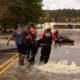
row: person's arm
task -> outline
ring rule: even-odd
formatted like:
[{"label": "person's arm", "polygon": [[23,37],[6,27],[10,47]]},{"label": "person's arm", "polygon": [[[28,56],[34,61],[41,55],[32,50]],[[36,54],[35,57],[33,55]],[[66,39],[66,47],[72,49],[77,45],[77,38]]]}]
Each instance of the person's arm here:
[{"label": "person's arm", "polygon": [[44,31],[41,35],[40,39],[38,41],[39,46],[42,42],[43,44],[43,39],[45,34]]},{"label": "person's arm", "polygon": [[44,39],[43,38],[45,34],[44,31],[41,35],[40,39]]},{"label": "person's arm", "polygon": [[12,35],[10,35],[7,42],[7,46],[8,46],[10,41],[14,36]]},{"label": "person's arm", "polygon": [[55,42],[57,39],[54,34],[52,34],[52,38]]},{"label": "person's arm", "polygon": [[33,42],[33,38],[28,30],[27,32],[26,32],[28,36],[31,41],[32,44]]},{"label": "person's arm", "polygon": [[52,39],[60,46],[61,45],[61,41],[56,38],[54,34],[52,34]]},{"label": "person's arm", "polygon": [[29,31],[29,29],[26,29],[25,32],[26,32],[26,36],[28,36],[31,41],[32,39],[32,37]]},{"label": "person's arm", "polygon": [[29,33],[28,35],[31,41],[33,39],[31,35]]}]

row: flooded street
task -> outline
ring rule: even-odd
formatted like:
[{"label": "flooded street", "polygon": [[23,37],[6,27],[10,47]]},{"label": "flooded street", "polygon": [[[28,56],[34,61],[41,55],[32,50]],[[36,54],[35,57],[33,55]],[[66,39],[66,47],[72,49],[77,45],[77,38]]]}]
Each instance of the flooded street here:
[{"label": "flooded street", "polygon": [[[75,41],[74,45],[69,45],[55,46],[55,48],[52,44],[52,48],[50,56],[49,61],[48,63],[44,65],[44,64],[39,62],[39,60],[41,53],[40,55],[41,51],[41,48],[39,48],[38,53],[37,52],[35,63],[31,64],[25,59],[25,65],[23,66],[19,66],[18,63],[18,58],[14,56],[18,55],[17,54],[16,55],[17,51],[10,51],[2,53],[1,51],[0,56],[0,80],[80,80],[80,34],[79,36],[80,31],[76,33],[74,30],[71,32],[63,31],[61,35],[64,36],[62,35],[63,33],[65,37],[67,33],[67,35],[68,37],[75,40]],[[9,61],[9,60],[11,61],[6,63],[6,61]],[[5,64],[7,65],[4,65]]]},{"label": "flooded street", "polygon": [[[36,60],[34,64],[28,64],[30,63],[26,61],[26,58],[25,61],[25,65],[23,66],[19,66],[18,64],[18,60],[17,60],[11,65],[12,66],[7,69],[9,70],[6,70],[1,76],[0,74],[0,79],[3,80],[80,80],[80,72],[78,73],[76,73],[77,70],[80,65],[80,60],[79,62],[80,56],[80,50],[78,49],[76,49],[65,47],[66,48],[62,47],[58,47],[54,48],[52,47],[51,55],[50,56],[49,63],[45,65],[39,63],[40,52],[40,48],[37,55],[36,56]],[[68,69],[69,65],[73,62],[77,65],[72,64],[74,65],[70,68],[72,68],[76,67],[76,69],[75,73],[72,72],[68,74],[66,73],[66,69],[67,69],[69,73],[71,71]],[[68,68],[64,67],[62,68],[64,68],[64,72],[59,73],[61,72],[59,72],[61,68],[58,68],[58,71],[57,68],[58,67],[64,66],[65,64],[67,67]],[[45,69],[43,69],[43,66],[45,66]],[[54,72],[55,71],[53,70],[57,71],[58,72]],[[14,55],[16,53],[15,51]],[[5,60],[5,59],[6,58],[2,59]],[[53,67],[55,66],[56,68]],[[11,54],[10,52],[9,54]],[[48,68],[47,66],[48,64]],[[41,70],[40,68],[41,66]],[[73,68],[72,70],[74,70]],[[54,71],[52,72],[50,71]]]},{"label": "flooded street", "polygon": [[47,73],[40,71],[42,72],[34,70],[31,66],[29,67],[30,66],[25,66],[23,67],[17,67],[17,68],[12,70],[5,73],[6,74],[2,76],[5,78],[0,77],[1,80],[6,80],[4,79],[9,80],[80,80],[80,74],[68,74],[70,75],[64,74],[56,74],[52,73],[54,74],[48,73]]},{"label": "flooded street", "polygon": [[80,0],[0,0],[0,80],[80,80],[80,7],[79,9],[80,4]]},{"label": "flooded street", "polygon": [[1,52],[0,55],[0,65],[1,65],[9,59],[14,56],[17,52],[18,51],[12,51],[14,52],[9,51],[11,52]]}]

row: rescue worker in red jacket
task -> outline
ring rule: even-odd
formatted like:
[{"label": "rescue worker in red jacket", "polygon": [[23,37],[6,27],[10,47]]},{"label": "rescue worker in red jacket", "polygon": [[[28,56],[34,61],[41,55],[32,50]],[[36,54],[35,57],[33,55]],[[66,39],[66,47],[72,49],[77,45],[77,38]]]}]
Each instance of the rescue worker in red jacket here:
[{"label": "rescue worker in red jacket", "polygon": [[54,33],[53,35],[51,31],[51,27],[52,26],[48,25],[46,31],[42,33],[41,37],[40,38],[40,43],[42,43],[42,48],[41,53],[40,62],[44,61],[44,63],[47,63],[48,61],[51,50],[51,46],[52,42],[53,39],[56,43],[60,43],[59,42],[55,36],[54,37]]},{"label": "rescue worker in red jacket", "polygon": [[[32,38],[32,43],[28,36],[26,36],[26,37],[28,44],[28,51],[27,49],[28,53],[27,51],[27,57],[26,57],[29,62],[32,61],[34,61],[34,57],[32,60],[31,58],[35,52],[35,43],[34,45],[35,41],[36,35],[34,26],[32,22],[31,21],[28,25],[28,29],[25,30],[30,34]],[[31,54],[30,55],[30,53],[31,53]]]},{"label": "rescue worker in red jacket", "polygon": [[56,29],[53,33],[56,37],[56,39],[59,35],[58,29],[57,31]]},{"label": "rescue worker in red jacket", "polygon": [[[60,39],[60,35],[58,29],[53,32],[53,33],[55,36],[55,37],[61,42],[57,44],[60,46],[61,46],[62,39]],[[56,42],[55,44],[54,42],[54,46],[57,46]]]}]

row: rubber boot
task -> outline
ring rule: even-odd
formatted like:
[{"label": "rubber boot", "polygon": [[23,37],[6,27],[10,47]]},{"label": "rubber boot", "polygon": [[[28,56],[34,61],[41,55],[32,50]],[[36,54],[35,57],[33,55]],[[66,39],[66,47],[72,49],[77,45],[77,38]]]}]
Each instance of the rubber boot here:
[{"label": "rubber boot", "polygon": [[34,62],[35,61],[35,57],[31,57],[28,61],[30,62]]},{"label": "rubber boot", "polygon": [[45,65],[48,61],[48,59],[45,58],[44,63]]},{"label": "rubber boot", "polygon": [[24,65],[24,60],[25,56],[21,55],[20,64],[21,66]]}]

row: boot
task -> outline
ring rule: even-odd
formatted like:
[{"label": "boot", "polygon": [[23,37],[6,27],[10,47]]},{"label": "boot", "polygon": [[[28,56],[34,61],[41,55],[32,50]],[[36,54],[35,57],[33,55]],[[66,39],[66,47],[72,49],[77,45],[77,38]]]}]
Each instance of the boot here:
[{"label": "boot", "polygon": [[24,60],[21,60],[21,66],[25,65],[24,64]]},{"label": "boot", "polygon": [[45,59],[44,61],[44,65],[45,64],[49,61]]},{"label": "boot", "polygon": [[27,61],[32,62],[36,61],[35,60],[35,59],[36,58],[32,57]]},{"label": "boot", "polygon": [[19,65],[22,65],[20,66],[24,65],[24,58],[26,57],[21,55],[20,62],[19,60]]}]

